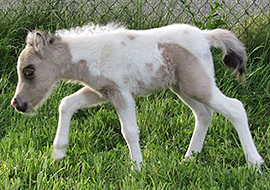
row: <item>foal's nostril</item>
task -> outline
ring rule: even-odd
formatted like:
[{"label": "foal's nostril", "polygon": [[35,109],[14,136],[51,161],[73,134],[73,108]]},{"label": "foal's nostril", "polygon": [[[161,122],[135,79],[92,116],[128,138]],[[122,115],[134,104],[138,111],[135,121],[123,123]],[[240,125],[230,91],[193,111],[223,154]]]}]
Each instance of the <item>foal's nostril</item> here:
[{"label": "foal's nostril", "polygon": [[14,97],[11,103],[11,106],[16,107],[17,105],[17,99],[15,98]]},{"label": "foal's nostril", "polygon": [[22,102],[17,99],[18,98],[13,98],[13,100],[11,102],[11,106],[12,106],[17,110],[21,112],[26,112],[26,111],[28,107],[28,106],[27,102],[21,103]]}]

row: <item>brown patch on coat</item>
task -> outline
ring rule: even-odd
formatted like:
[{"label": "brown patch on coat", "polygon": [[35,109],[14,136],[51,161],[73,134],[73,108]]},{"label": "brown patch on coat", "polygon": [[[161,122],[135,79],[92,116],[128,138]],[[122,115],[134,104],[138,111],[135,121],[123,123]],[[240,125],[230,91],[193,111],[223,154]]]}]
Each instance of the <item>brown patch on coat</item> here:
[{"label": "brown patch on coat", "polygon": [[100,96],[110,100],[113,104],[116,107],[121,109],[126,107],[126,103],[122,96],[121,92],[120,92],[118,87],[114,81],[110,80],[106,77],[102,76],[91,76],[89,70],[87,63],[85,60],[81,60],[76,63],[71,63],[67,69],[67,72],[63,73],[66,75],[63,78],[67,80],[76,80],[82,82],[86,85],[88,86],[98,93]]},{"label": "brown patch on coat", "polygon": [[113,104],[116,107],[121,109],[126,107],[126,103],[122,96],[121,92],[120,92],[118,87],[114,81],[110,80],[106,77],[102,76],[91,76],[89,70],[88,64],[85,60],[81,60],[76,63],[71,63],[64,74],[63,78],[67,80],[74,80],[82,82],[83,84],[88,86],[100,95],[100,96],[110,100]]},{"label": "brown patch on coat", "polygon": [[153,63],[146,63],[145,65],[148,70],[153,71]]},{"label": "brown patch on coat", "polygon": [[126,108],[127,103],[123,97],[123,96],[115,82],[108,79],[109,78],[103,77],[99,77],[95,80],[97,80],[97,84],[100,87],[95,89],[103,96],[109,99],[112,103],[117,109],[122,109]]},{"label": "brown patch on coat", "polygon": [[132,35],[128,35],[128,38],[131,40],[133,40],[137,37],[133,35]]},{"label": "brown patch on coat", "polygon": [[162,65],[156,72],[156,76],[152,79],[153,83],[159,83],[161,89],[167,88],[169,86],[175,83],[176,82],[175,77],[175,73],[173,68],[171,64],[170,66],[169,64],[167,65]]},{"label": "brown patch on coat", "polygon": [[154,77],[151,79],[152,83],[152,86],[153,90],[161,90],[165,89],[174,84],[175,84],[176,80],[175,79],[175,68],[173,59],[172,55],[174,55],[165,49],[167,48],[163,45],[165,44],[158,44],[158,49],[162,51],[163,65],[160,66],[157,70]]},{"label": "brown patch on coat", "polygon": [[89,81],[90,75],[89,69],[86,60],[79,60],[78,62],[74,63],[68,64],[63,68],[62,69],[62,73],[61,78],[65,80],[78,81],[85,82],[85,83]]},{"label": "brown patch on coat", "polygon": [[124,83],[127,84],[130,82],[129,76],[128,75],[124,75],[123,78],[122,78]]},{"label": "brown patch on coat", "polygon": [[213,82],[210,77],[206,72],[204,68],[196,57],[186,49],[181,46],[177,44],[171,43],[158,43],[158,49],[162,50],[162,56],[165,63],[168,67],[161,67],[158,72],[159,75],[166,75],[166,72],[174,71],[174,78],[177,82],[179,84],[180,90],[190,97],[202,102],[208,102],[211,98],[211,89]]}]

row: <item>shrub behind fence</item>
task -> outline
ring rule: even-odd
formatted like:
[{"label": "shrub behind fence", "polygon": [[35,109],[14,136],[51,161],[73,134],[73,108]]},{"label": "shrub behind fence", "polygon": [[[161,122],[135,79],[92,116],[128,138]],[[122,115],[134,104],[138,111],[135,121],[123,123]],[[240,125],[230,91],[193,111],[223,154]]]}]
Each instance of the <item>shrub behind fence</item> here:
[{"label": "shrub behind fence", "polygon": [[[129,28],[136,29],[143,29],[161,26],[173,23],[187,23],[195,25],[201,28],[225,28],[233,30],[240,36],[249,34],[250,30],[262,31],[265,28],[269,28],[270,18],[270,0],[219,0],[213,1],[209,0],[205,1],[199,0],[145,0],[68,0],[64,1],[60,0],[24,0],[19,2],[15,0],[0,0],[0,16],[12,18],[17,16],[23,13],[33,16],[31,22],[34,27],[54,30],[60,27],[68,28],[91,22],[104,24],[108,22],[118,22],[125,25]],[[39,18],[45,17],[48,19],[41,21]]]},{"label": "shrub behind fence", "polygon": [[269,14],[270,0],[217,0],[213,1],[209,0],[205,1],[199,0],[167,0],[128,0],[130,1],[122,0],[69,0],[65,1],[59,0],[51,0],[47,1],[39,0],[25,0],[20,2],[13,0],[0,0],[0,13],[3,14],[11,13],[16,14],[17,10],[16,8],[23,6],[26,11],[33,9],[37,9],[41,11],[45,11],[42,7],[49,7],[53,13],[59,12],[59,17],[76,13],[81,16],[81,21],[86,22],[99,20],[99,22],[115,21],[119,19],[129,23],[132,21],[137,20],[143,23],[151,24],[154,21],[161,21],[169,23],[181,22],[190,23],[196,22],[207,23],[216,20],[220,21],[217,25],[223,25],[223,21],[226,21],[226,27],[230,28],[237,24],[241,24],[241,21],[250,18],[255,22],[260,15],[267,17],[269,23],[270,18],[268,12]]}]

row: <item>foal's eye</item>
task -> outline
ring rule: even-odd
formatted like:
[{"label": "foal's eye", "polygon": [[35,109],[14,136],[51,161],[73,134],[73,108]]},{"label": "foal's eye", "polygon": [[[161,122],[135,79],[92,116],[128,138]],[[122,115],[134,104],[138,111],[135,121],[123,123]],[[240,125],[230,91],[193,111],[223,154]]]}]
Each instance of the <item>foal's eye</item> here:
[{"label": "foal's eye", "polygon": [[29,66],[24,68],[23,71],[23,73],[26,79],[32,79],[36,76],[34,74],[35,70],[34,67],[29,65]]},{"label": "foal's eye", "polygon": [[29,68],[24,70],[24,74],[25,78],[29,79],[33,79],[34,77],[34,70]]}]

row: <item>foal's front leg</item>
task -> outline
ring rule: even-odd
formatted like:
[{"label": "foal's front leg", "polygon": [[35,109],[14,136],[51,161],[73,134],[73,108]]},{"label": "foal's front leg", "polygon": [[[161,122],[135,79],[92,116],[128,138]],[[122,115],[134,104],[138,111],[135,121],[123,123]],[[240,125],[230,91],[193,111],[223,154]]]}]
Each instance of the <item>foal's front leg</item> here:
[{"label": "foal's front leg", "polygon": [[56,134],[53,145],[53,155],[56,160],[65,157],[66,153],[66,149],[68,144],[69,138],[69,133],[70,121],[73,114],[73,113],[79,109],[83,108],[90,107],[100,104],[106,101],[106,99],[104,99],[87,87],[85,87],[71,95],[66,97],[62,100],[60,105],[59,108],[59,119],[58,126]]},{"label": "foal's front leg", "polygon": [[[140,149],[139,140],[139,131],[137,123],[136,115],[135,110],[135,102],[132,96],[129,92],[116,92],[118,93],[114,93],[114,96],[109,98],[115,107],[119,116],[121,124],[121,131],[128,145],[130,152],[131,159],[134,163],[132,164],[136,164],[134,168],[140,171],[140,163],[143,161]],[[113,97],[116,96],[118,97]],[[132,168],[133,170],[133,165]]]}]

